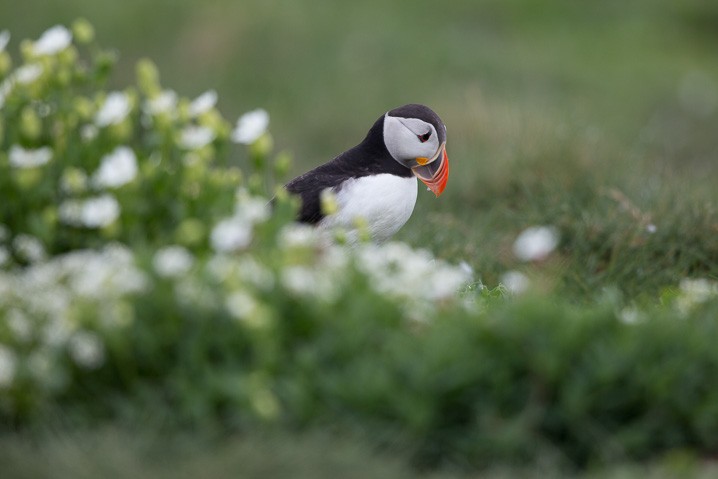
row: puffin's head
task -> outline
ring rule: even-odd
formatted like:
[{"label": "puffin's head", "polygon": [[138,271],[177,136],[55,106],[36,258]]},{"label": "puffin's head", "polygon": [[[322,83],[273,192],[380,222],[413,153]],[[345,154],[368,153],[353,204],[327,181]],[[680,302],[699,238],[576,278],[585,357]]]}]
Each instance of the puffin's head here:
[{"label": "puffin's head", "polygon": [[393,159],[409,169],[438,197],[443,191],[447,183],[449,171],[449,161],[446,152],[446,128],[439,116],[428,107],[417,104],[410,104],[391,110],[384,115],[383,136],[385,145]]}]

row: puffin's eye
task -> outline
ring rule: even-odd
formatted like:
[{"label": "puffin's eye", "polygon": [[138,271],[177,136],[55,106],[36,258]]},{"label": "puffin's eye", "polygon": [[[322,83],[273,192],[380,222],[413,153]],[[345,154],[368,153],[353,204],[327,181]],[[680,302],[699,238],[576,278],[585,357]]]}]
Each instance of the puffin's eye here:
[{"label": "puffin's eye", "polygon": [[427,141],[431,136],[431,131],[428,132],[422,135],[418,135],[418,139],[423,143]]}]

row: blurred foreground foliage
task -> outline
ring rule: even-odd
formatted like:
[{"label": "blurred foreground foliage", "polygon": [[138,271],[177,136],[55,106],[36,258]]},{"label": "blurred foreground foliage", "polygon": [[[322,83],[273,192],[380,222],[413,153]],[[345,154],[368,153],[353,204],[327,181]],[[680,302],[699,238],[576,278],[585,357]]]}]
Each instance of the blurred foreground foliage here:
[{"label": "blurred foreground foliage", "polygon": [[[241,433],[263,429],[352,431],[374,444],[409,451],[416,465],[470,468],[543,461],[570,466],[651,458],[675,449],[700,457],[718,450],[718,393],[712,381],[718,374],[718,289],[713,281],[687,279],[647,305],[631,305],[610,289],[582,306],[537,288],[514,297],[501,285],[492,290],[473,280],[471,272],[399,243],[350,247],[325,241],[315,230],[292,224],[295,204],[272,185],[287,171],[288,155],[273,155],[264,112],[251,112],[233,128],[216,110],[214,91],[190,101],[161,86],[156,68],[147,60],[137,65],[137,84],[120,91],[105,91],[114,56],[93,44],[91,26],[79,20],[71,31],[57,26],[36,41],[22,43],[23,63],[14,69],[8,53],[0,49],[0,316],[0,426],[6,432],[51,423],[87,424],[116,419],[154,426]],[[555,263],[538,261],[530,267],[534,284],[548,284]],[[236,154],[248,165],[242,172],[230,160]],[[231,140],[249,145],[237,154]],[[272,210],[266,198],[277,193]]]}]

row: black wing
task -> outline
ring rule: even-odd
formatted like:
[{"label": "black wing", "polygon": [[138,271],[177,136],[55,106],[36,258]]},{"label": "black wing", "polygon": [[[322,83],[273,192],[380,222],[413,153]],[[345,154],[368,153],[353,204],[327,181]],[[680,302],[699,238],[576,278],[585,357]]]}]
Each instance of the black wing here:
[{"label": "black wing", "polygon": [[286,184],[285,188],[291,193],[297,195],[301,198],[301,207],[299,211],[297,220],[304,223],[315,224],[322,220],[326,216],[322,213],[320,199],[322,191],[328,188],[338,190],[343,182],[350,178],[345,175],[334,173],[328,170],[327,165],[323,165],[298,177]]}]

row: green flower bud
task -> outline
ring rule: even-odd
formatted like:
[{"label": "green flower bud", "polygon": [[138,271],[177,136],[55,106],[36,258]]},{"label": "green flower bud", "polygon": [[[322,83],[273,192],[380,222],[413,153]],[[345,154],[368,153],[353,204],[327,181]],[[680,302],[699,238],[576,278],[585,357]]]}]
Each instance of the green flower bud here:
[{"label": "green flower bud", "polygon": [[150,59],[141,59],[136,66],[136,71],[137,81],[140,91],[148,97],[153,98],[161,93],[161,88],[159,80],[159,73],[155,64]]},{"label": "green flower bud", "polygon": [[13,177],[16,183],[21,189],[27,191],[29,195],[30,193],[42,179],[43,173],[40,168],[23,168],[17,169],[17,168],[13,170]]},{"label": "green flower bud", "polygon": [[195,218],[189,218],[182,221],[175,231],[175,240],[180,244],[187,246],[193,246],[197,245],[203,241],[205,236],[205,227],[202,221]]},{"label": "green flower bud", "polygon": [[334,214],[338,211],[338,205],[335,194],[329,189],[326,189],[321,192],[320,197],[320,206],[322,214],[328,216]]},{"label": "green flower bud", "polygon": [[23,39],[20,44],[20,51],[22,58],[26,61],[30,60],[34,58],[33,42],[27,39]]},{"label": "green flower bud", "polygon": [[293,160],[291,154],[287,151],[281,151],[276,157],[274,163],[274,170],[276,175],[280,178],[286,176],[289,172],[291,168]]},{"label": "green flower bud", "polygon": [[273,139],[269,133],[264,133],[254,142],[250,146],[250,151],[253,156],[258,156],[265,157],[272,151],[273,147]]},{"label": "green flower bud", "polygon": [[90,99],[81,96],[73,97],[73,107],[74,111],[78,114],[79,118],[83,120],[88,120],[93,117],[95,109],[94,103]]},{"label": "green flower bud", "polygon": [[85,44],[89,43],[94,40],[95,31],[93,26],[87,20],[83,18],[78,18],[72,25],[72,30],[74,38],[78,44]]},{"label": "green flower bud", "polygon": [[123,143],[128,142],[132,134],[132,124],[126,119],[117,124],[109,125],[108,130],[110,137],[117,143]]},{"label": "green flower bud", "polygon": [[358,217],[354,219],[353,223],[358,232],[359,240],[362,242],[366,243],[370,242],[371,238],[369,231],[368,224],[365,218],[361,217]]},{"label": "green flower bud", "polygon": [[113,67],[117,61],[117,53],[110,51],[104,51],[94,56],[94,61],[95,61],[94,65],[95,69],[94,73],[98,81],[104,81],[111,71]]},{"label": "green flower bud", "polygon": [[60,186],[63,192],[74,194],[79,194],[85,192],[87,189],[88,178],[86,173],[81,169],[73,167],[69,167],[64,170],[60,179]]},{"label": "green flower bud", "polygon": [[23,109],[20,116],[20,132],[26,139],[34,140],[38,139],[42,132],[42,122],[34,109],[28,106]]},{"label": "green flower bud", "polygon": [[254,174],[249,177],[248,186],[249,190],[254,194],[263,194],[264,188],[264,182],[261,176],[257,174]]},{"label": "green flower bud", "polygon": [[58,54],[58,58],[61,64],[67,66],[72,66],[76,64],[79,56],[77,49],[71,45],[69,47],[64,49]]}]

